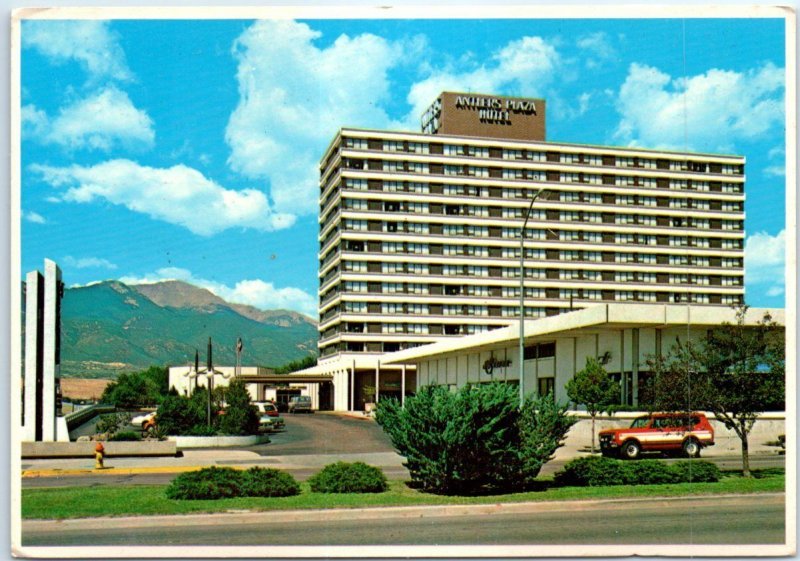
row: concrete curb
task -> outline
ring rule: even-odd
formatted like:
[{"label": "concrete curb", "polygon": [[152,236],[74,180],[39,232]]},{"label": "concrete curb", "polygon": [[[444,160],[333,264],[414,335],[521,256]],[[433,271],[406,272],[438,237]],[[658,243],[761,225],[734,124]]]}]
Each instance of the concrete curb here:
[{"label": "concrete curb", "polygon": [[[263,524],[273,522],[316,522],[328,520],[369,520],[399,518],[428,518],[475,515],[520,514],[543,512],[574,511],[602,506],[606,509],[627,509],[633,504],[651,503],[654,509],[667,509],[680,502],[713,500],[717,503],[752,498],[753,494],[721,495],[608,499],[479,504],[475,505],[442,505],[294,510],[252,511],[230,511],[219,513],[196,514],[65,519],[61,520],[31,519],[21,521],[28,532],[47,528],[56,522],[63,531],[75,526],[85,530],[100,530],[108,528],[111,521],[115,527],[142,528],[147,527],[170,527],[215,525],[223,522],[229,524]],[[785,493],[765,493],[757,495],[765,500],[784,500]]]}]

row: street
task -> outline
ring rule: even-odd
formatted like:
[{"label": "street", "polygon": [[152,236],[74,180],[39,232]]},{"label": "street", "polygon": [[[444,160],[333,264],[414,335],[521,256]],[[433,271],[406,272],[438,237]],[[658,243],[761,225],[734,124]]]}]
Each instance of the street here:
[{"label": "street", "polygon": [[637,500],[582,501],[453,507],[419,507],[338,511],[306,511],[218,514],[214,515],[53,521],[22,521],[23,546],[182,545],[353,545],[572,544],[674,544],[682,546],[705,544],[783,544],[785,539],[784,494],[769,495]]}]

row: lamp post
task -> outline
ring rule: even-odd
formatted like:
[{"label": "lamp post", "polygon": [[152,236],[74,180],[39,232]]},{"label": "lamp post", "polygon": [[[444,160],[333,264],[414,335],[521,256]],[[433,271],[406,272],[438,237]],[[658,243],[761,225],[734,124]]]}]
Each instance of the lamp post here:
[{"label": "lamp post", "polygon": [[524,314],[524,243],[527,224],[529,220],[533,205],[536,200],[545,190],[539,189],[532,196],[525,218],[520,235],[520,293],[519,316],[519,378],[520,408],[524,403],[524,323],[525,319]]}]

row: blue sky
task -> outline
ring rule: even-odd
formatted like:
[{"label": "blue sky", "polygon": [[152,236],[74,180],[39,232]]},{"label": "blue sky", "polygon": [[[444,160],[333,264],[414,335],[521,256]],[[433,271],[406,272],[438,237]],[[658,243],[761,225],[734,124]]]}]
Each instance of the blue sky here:
[{"label": "blue sky", "polygon": [[318,159],[340,126],[418,130],[420,113],[443,89],[547,98],[547,139],[575,143],[623,145],[743,154],[747,159],[746,280],[747,302],[753,306],[782,307],[784,302],[785,198],[784,23],[781,19],[599,20],[499,20],[120,20],[24,21],[22,27],[21,76],[22,132],[22,272],[41,267],[43,257],[58,261],[69,286],[113,278],[136,283],[176,277],[206,287],[226,299],[266,308],[289,308],[316,316]]}]

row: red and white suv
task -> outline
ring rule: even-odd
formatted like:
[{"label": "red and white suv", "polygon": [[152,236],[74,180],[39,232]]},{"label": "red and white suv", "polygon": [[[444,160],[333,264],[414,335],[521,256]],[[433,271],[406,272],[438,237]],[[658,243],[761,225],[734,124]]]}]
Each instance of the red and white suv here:
[{"label": "red and white suv", "polygon": [[643,451],[656,451],[667,452],[682,451],[687,457],[698,457],[702,447],[714,445],[714,430],[703,413],[682,414],[662,413],[636,418],[628,429],[606,429],[599,433],[601,451],[605,456],[618,455],[623,458],[632,459],[638,458]]}]

